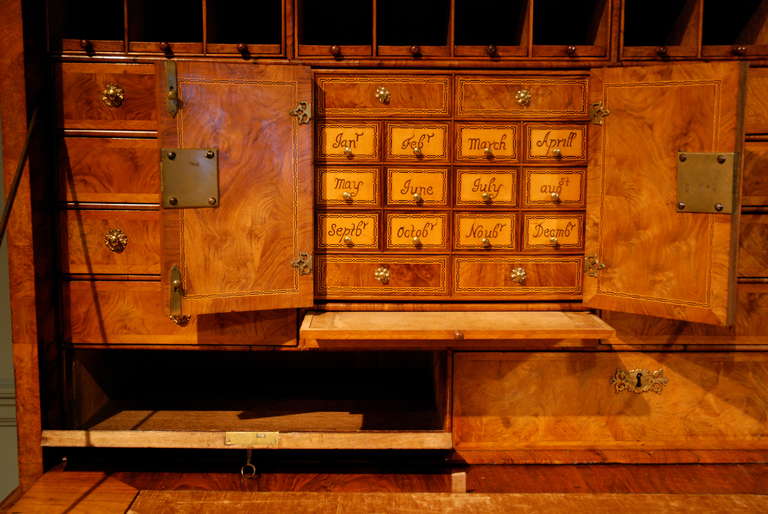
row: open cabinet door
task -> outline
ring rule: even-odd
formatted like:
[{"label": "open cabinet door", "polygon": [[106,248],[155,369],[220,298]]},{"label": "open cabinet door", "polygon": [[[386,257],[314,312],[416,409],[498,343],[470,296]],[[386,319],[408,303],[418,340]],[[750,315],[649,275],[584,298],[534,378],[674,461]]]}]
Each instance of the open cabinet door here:
[{"label": "open cabinet door", "polygon": [[312,234],[312,173],[311,74],[307,66],[260,66],[249,63],[169,62],[159,64],[161,78],[159,82],[161,167],[163,175],[162,205],[163,241],[163,294],[168,296],[172,319],[183,324],[187,315],[312,306],[313,299],[311,268]]},{"label": "open cabinet door", "polygon": [[[736,63],[713,63],[601,69],[593,71],[591,90],[593,121],[590,125],[584,296],[585,304],[595,308],[720,325],[731,323],[735,288],[736,230],[738,225],[743,96],[746,66]],[[709,168],[722,166],[714,172],[734,181],[726,193],[716,193],[704,202],[711,212],[691,212],[691,205],[681,205],[678,196],[678,165],[701,157]],[[678,153],[712,152],[713,156],[683,156]],[[711,188],[711,184],[697,185],[703,192]],[[718,203],[724,204],[719,212],[714,205]],[[695,169],[693,175],[704,176]],[[695,188],[685,186],[688,193]]]}]

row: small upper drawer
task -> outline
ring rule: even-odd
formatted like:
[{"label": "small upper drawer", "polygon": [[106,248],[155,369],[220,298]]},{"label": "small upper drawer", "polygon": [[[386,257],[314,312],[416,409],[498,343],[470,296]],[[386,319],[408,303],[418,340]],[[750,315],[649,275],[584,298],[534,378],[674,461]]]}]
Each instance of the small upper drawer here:
[{"label": "small upper drawer", "polygon": [[439,117],[448,115],[450,111],[450,79],[445,76],[419,76],[363,75],[355,75],[337,76],[320,75],[316,78],[317,90],[317,114],[323,116],[367,117],[376,116]]},{"label": "small upper drawer", "polygon": [[61,269],[62,273],[83,274],[160,274],[160,224],[158,211],[100,210],[66,210],[61,213]]},{"label": "small upper drawer", "polygon": [[444,161],[448,159],[448,123],[414,123],[386,123],[386,160],[401,160],[415,162],[434,160]]},{"label": "small upper drawer", "polygon": [[318,123],[319,142],[318,147],[318,159],[325,160],[360,161],[377,161],[380,155],[379,144],[380,135],[378,122],[351,122],[335,123]]},{"label": "small upper drawer", "polygon": [[580,249],[584,247],[584,235],[583,231],[584,219],[583,214],[558,215],[541,215],[525,214],[523,221],[523,250],[552,250]]},{"label": "small upper drawer", "polygon": [[386,245],[388,249],[424,250],[443,250],[448,248],[448,213],[415,214],[405,213],[387,213],[387,238]]},{"label": "small upper drawer", "polygon": [[456,160],[483,162],[510,161],[518,161],[518,138],[519,128],[518,124],[461,123],[456,125]]},{"label": "small upper drawer", "polygon": [[62,117],[60,121],[62,128],[69,129],[152,130],[157,130],[156,85],[154,65],[145,64],[60,63],[57,68],[60,85]]},{"label": "small upper drawer", "polygon": [[542,118],[551,117],[561,119],[566,118],[583,117],[587,116],[587,80],[575,78],[538,78],[487,76],[460,76],[456,78],[457,117]]},{"label": "small upper drawer", "polygon": [[318,196],[317,201],[320,206],[327,206],[340,207],[344,206],[357,207],[361,206],[372,207],[379,205],[379,168],[347,168],[317,168],[318,185],[317,190]]},{"label": "small upper drawer", "polygon": [[539,208],[580,208],[585,206],[585,190],[584,169],[573,170],[561,169],[529,168],[524,170],[524,183],[523,206]]},{"label": "small upper drawer", "polygon": [[387,168],[387,205],[406,205],[418,207],[425,206],[429,207],[447,205],[448,193],[448,168],[432,169],[421,169]]},{"label": "small upper drawer", "polygon": [[746,103],[744,117],[744,131],[748,134],[753,133],[768,134],[768,68],[750,68],[748,73]]},{"label": "small upper drawer", "polygon": [[768,204],[768,141],[749,141],[744,144],[744,166],[742,186],[742,205],[764,205]]},{"label": "small upper drawer", "polygon": [[456,206],[465,206],[512,207],[517,205],[517,171],[513,169],[489,169],[465,168],[456,170]]},{"label": "small upper drawer", "polygon": [[379,213],[320,213],[318,217],[318,249],[347,250],[377,249],[379,237]]},{"label": "small upper drawer", "polygon": [[524,157],[526,161],[570,162],[577,161],[586,161],[587,157],[586,132],[586,125],[544,125],[526,124],[525,131],[525,152]]},{"label": "small upper drawer", "polygon": [[459,250],[514,250],[516,246],[516,230],[515,213],[498,213],[489,214],[461,213],[455,213],[455,230],[454,249]]}]

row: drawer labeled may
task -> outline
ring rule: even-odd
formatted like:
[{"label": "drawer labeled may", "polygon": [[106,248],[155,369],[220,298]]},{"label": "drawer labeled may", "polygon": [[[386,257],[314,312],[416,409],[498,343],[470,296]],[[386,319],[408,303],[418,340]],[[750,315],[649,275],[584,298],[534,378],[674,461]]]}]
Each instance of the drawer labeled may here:
[{"label": "drawer labeled may", "polygon": [[456,160],[488,162],[505,161],[518,161],[518,124],[470,124],[456,124]]},{"label": "drawer labeled may", "polygon": [[317,205],[338,207],[345,206],[361,206],[370,207],[379,205],[379,168],[317,168],[318,184],[317,190],[318,194]]},{"label": "drawer labeled may", "polygon": [[386,160],[395,160],[420,161],[425,160],[448,160],[448,123],[423,124],[422,123],[386,123]]},{"label": "drawer labeled may", "polygon": [[524,181],[523,206],[539,208],[582,208],[585,204],[585,189],[584,170],[530,168],[524,170]]},{"label": "drawer labeled may", "polygon": [[512,207],[517,205],[517,171],[513,169],[492,169],[465,168],[456,170],[456,206],[481,206]]},{"label": "drawer labeled may", "polygon": [[318,249],[337,249],[351,250],[378,249],[379,213],[319,213],[318,218]]},{"label": "drawer labeled may", "polygon": [[322,123],[318,124],[319,143],[318,148],[318,158],[325,160],[360,161],[375,161],[379,159],[379,124],[371,122],[351,123]]},{"label": "drawer labeled may", "polygon": [[448,245],[447,229],[448,225],[448,213],[441,213],[418,215],[399,213],[386,213],[387,236],[386,247],[390,249],[403,249],[414,250],[423,249],[436,250],[447,249]]},{"label": "drawer labeled may", "polygon": [[530,161],[546,161],[550,162],[573,161],[585,161],[587,157],[586,130],[585,125],[539,125],[527,124],[525,128],[525,160]]},{"label": "drawer labeled may", "polygon": [[523,220],[523,250],[545,250],[578,249],[584,248],[584,235],[583,231],[584,219],[583,214],[561,215],[541,215],[525,214]]},{"label": "drawer labeled may", "polygon": [[433,206],[447,206],[448,192],[448,169],[419,169],[387,168],[387,205]]},{"label": "drawer labeled may", "polygon": [[465,213],[456,213],[454,225],[455,229],[454,249],[459,250],[514,250],[516,246],[516,226],[514,213],[481,214]]},{"label": "drawer labeled may", "polygon": [[389,296],[398,297],[402,296],[417,297],[444,296],[448,294],[449,258],[445,256],[420,255],[416,256],[378,256],[329,255],[316,257],[316,289],[319,295],[324,297],[363,298],[377,298]]}]

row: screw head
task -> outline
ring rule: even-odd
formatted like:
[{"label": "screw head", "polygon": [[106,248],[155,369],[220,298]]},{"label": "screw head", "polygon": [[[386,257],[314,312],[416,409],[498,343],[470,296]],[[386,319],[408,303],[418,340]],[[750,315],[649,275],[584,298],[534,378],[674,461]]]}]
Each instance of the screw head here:
[{"label": "screw head", "polygon": [[213,206],[214,205],[217,203],[217,199],[214,197],[209,197],[208,200],[208,204]]},{"label": "screw head", "polygon": [[215,157],[215,152],[212,150],[208,150],[205,155],[206,158],[211,159]]},{"label": "screw head", "polygon": [[169,197],[168,199],[168,203],[171,205],[177,205],[178,201],[179,200],[175,197]]},{"label": "screw head", "polygon": [[687,155],[682,153],[679,155],[679,159],[681,162],[685,162],[687,159]]},{"label": "screw head", "polygon": [[174,152],[168,152],[167,154],[167,158],[170,160],[174,160],[176,157],[176,153]]},{"label": "screw head", "polygon": [[724,205],[720,203],[716,203],[714,207],[715,207],[715,210],[719,212],[723,210],[724,209]]},{"label": "screw head", "polygon": [[679,202],[677,205],[678,210],[684,210],[686,206],[687,205],[683,202]]},{"label": "screw head", "polygon": [[726,161],[726,157],[723,155],[718,155],[717,158],[717,162],[721,164],[725,163]]}]

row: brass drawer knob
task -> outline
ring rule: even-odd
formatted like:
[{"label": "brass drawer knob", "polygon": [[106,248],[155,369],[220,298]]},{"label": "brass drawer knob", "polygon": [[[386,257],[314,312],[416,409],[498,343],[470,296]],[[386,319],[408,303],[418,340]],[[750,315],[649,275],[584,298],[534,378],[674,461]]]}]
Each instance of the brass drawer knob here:
[{"label": "brass drawer knob", "polygon": [[107,231],[104,237],[104,241],[107,248],[114,253],[122,253],[125,249],[128,243],[128,237],[121,229],[115,228]]},{"label": "brass drawer knob", "polygon": [[624,391],[638,393],[653,392],[661,394],[665,385],[670,381],[664,374],[664,370],[660,369],[653,371],[645,369],[640,369],[622,370],[618,369],[610,379],[610,383],[614,386],[616,394]]},{"label": "brass drawer knob", "polygon": [[498,55],[498,50],[497,46],[493,44],[489,44],[486,48],[486,53],[487,53],[489,57],[497,57]]},{"label": "brass drawer knob", "polygon": [[418,146],[417,146],[413,148],[413,154],[418,158],[420,158],[424,156],[422,149]]},{"label": "brass drawer knob", "polygon": [[490,193],[486,192],[483,192],[481,196],[484,203],[488,203],[488,204],[492,202],[492,198]]},{"label": "brass drawer knob", "polygon": [[343,200],[347,202],[351,202],[353,198],[353,196],[350,192],[346,191],[345,190],[342,194],[342,196]]},{"label": "brass drawer knob", "polygon": [[521,106],[526,107],[530,105],[532,98],[530,91],[525,89],[521,89],[516,92],[515,96],[517,103]]},{"label": "brass drawer knob", "polygon": [[349,236],[345,236],[343,239],[344,244],[348,245],[346,246],[351,246],[354,244],[353,239]]},{"label": "brass drawer knob", "polygon": [[417,203],[419,203],[423,201],[423,197],[422,196],[420,193],[416,192],[415,194],[414,192],[412,196],[413,200]]},{"label": "brass drawer knob", "polygon": [[419,247],[423,244],[418,236],[414,236],[412,239],[412,242],[415,247]]},{"label": "brass drawer knob", "polygon": [[494,157],[494,155],[493,151],[490,147],[486,147],[483,151],[486,158],[490,159]]},{"label": "brass drawer knob", "polygon": [[557,159],[561,159],[562,157],[562,151],[560,148],[556,148],[552,150],[552,155]]},{"label": "brass drawer knob", "polygon": [[491,247],[491,243],[490,239],[486,238],[482,238],[481,241],[481,245],[485,248],[489,248]]},{"label": "brass drawer knob", "polygon": [[553,236],[549,240],[551,245],[555,247],[559,246],[559,242],[558,238]]},{"label": "brass drawer knob", "polygon": [[525,269],[521,267],[517,267],[512,270],[510,274],[510,279],[515,282],[522,284],[526,280],[527,276]]},{"label": "brass drawer knob", "polygon": [[388,268],[384,266],[379,266],[374,272],[374,278],[383,284],[387,284],[390,279],[390,272]]},{"label": "brass drawer knob", "polygon": [[341,48],[340,46],[336,45],[331,45],[329,48],[329,53],[335,58],[340,58],[342,53]]},{"label": "brass drawer knob", "polygon": [[421,52],[421,47],[418,45],[413,45],[409,47],[409,51],[413,57],[417,57],[421,56],[422,50]]},{"label": "brass drawer knob", "polygon": [[106,85],[102,93],[102,100],[107,106],[115,108],[120,107],[123,103],[125,98],[124,89],[117,84],[110,83]]},{"label": "brass drawer knob", "polygon": [[743,56],[747,54],[747,49],[745,46],[739,45],[740,46],[735,46],[732,51],[733,54],[737,56]]},{"label": "brass drawer knob", "polygon": [[669,56],[669,51],[667,47],[665,46],[660,46],[656,48],[656,52],[659,57],[664,58],[665,58]]},{"label": "brass drawer knob", "polygon": [[551,196],[553,202],[555,203],[559,203],[560,201],[560,196],[558,192],[552,192],[550,196]]},{"label": "brass drawer knob", "polygon": [[391,97],[389,90],[385,87],[381,86],[376,88],[375,97],[380,103],[385,104],[389,104]]},{"label": "brass drawer knob", "polygon": [[347,146],[343,148],[343,151],[345,156],[352,158],[354,154],[353,153],[351,147]]}]

